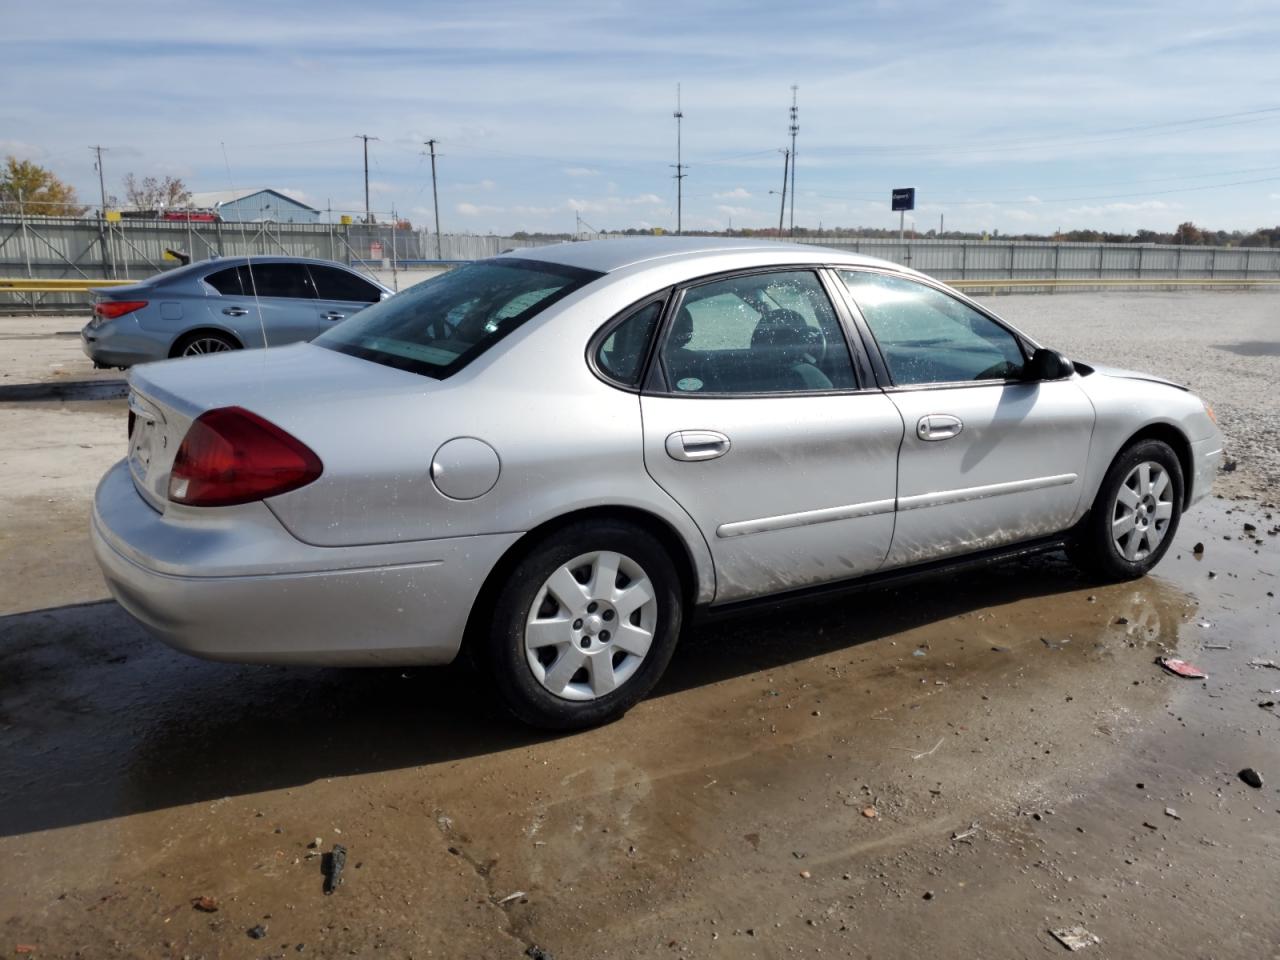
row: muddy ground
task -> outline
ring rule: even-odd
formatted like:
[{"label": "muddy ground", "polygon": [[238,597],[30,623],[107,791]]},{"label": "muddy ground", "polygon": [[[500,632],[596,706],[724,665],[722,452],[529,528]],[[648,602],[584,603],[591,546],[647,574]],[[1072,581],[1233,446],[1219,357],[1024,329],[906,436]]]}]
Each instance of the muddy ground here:
[{"label": "muddy ground", "polygon": [[[1187,515],[1172,551],[1152,578],[1101,588],[1080,581],[1060,557],[689,629],[660,689],[619,723],[587,733],[549,738],[506,721],[466,669],[363,671],[246,667],[198,662],[151,641],[106,596],[86,544],[88,502],[98,475],[124,452],[124,413],[116,373],[89,373],[67,321],[0,319],[0,953],[55,957],[522,957],[535,945],[556,957],[1051,957],[1068,953],[1048,931],[1080,925],[1101,939],[1085,957],[1280,957],[1280,711],[1280,671],[1249,662],[1280,659],[1280,536],[1265,445],[1228,477],[1232,499],[1214,498]],[[1165,355],[1141,323],[1127,336],[1052,312],[1086,297],[996,299],[993,303],[1031,332],[1077,356],[1098,336],[1115,362],[1177,375],[1178,350]],[[1253,380],[1280,375],[1276,355],[1218,357],[1208,346],[1204,358],[1243,427],[1277,410]],[[1224,343],[1271,342],[1274,297],[1195,294],[1196,309],[1217,310]],[[1118,318],[1159,314],[1146,294],[1088,299]],[[1209,671],[1206,682],[1169,677],[1151,662],[1165,652],[1184,656]],[[336,842],[349,851],[342,886],[325,896],[323,863]],[[1262,771],[1262,790],[1238,779],[1244,766]]]}]

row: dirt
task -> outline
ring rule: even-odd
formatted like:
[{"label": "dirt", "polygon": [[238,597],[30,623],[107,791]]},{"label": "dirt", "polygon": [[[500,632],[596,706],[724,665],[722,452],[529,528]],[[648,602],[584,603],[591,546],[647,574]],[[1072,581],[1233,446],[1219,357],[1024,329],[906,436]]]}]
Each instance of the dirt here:
[{"label": "dirt", "polygon": [[[1173,550],[1151,578],[1116,586],[1085,584],[1060,556],[689,629],[659,690],[617,724],[553,738],[507,721],[467,669],[355,671],[253,667],[198,662],[149,639],[105,594],[84,537],[95,479],[123,450],[123,403],[69,400],[0,402],[0,916],[0,951],[31,944],[36,957],[409,956],[521,958],[536,945],[553,957],[1055,956],[1066,952],[1048,930],[1082,926],[1102,940],[1087,955],[1126,957],[1274,956],[1280,937],[1275,880],[1280,862],[1280,711],[1258,704],[1279,699],[1280,671],[1248,663],[1277,658],[1278,523],[1267,487],[1248,500],[1211,499],[1187,515]],[[1158,655],[1182,656],[1209,673],[1204,682],[1175,678],[1153,663]],[[339,843],[347,850],[342,886],[325,896],[325,856]],[[1264,775],[1261,790],[1238,778],[1246,766]],[[38,361],[22,382],[47,380]]]}]

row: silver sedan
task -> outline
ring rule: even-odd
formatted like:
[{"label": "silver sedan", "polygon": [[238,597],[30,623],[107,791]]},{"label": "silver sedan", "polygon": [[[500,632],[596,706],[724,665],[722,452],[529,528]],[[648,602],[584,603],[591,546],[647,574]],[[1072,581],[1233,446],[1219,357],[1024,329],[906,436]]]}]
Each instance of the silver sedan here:
[{"label": "silver sedan", "polygon": [[168,270],[138,283],[92,290],[94,296],[93,315],[81,334],[83,352],[99,367],[121,367],[179,356],[194,356],[253,347],[278,346],[313,338],[341,320],[391,295],[392,291],[340,263],[296,257],[221,257]]},{"label": "silver sedan", "polygon": [[116,599],[164,641],[200,657],[243,662],[361,665],[443,664],[468,649],[520,719],[548,727],[573,728],[617,718],[656,684],[692,612],[790,599],[1062,547],[1094,577],[1120,579],[1144,576],[1170,548],[1182,511],[1209,493],[1223,445],[1210,409],[1187,390],[1156,377],[1067,360],[949,288],[907,268],[843,252],[797,245],[658,238],[571,244],[527,250],[466,266],[371,307],[306,345],[145,365],[131,372],[129,455],[101,480],[92,521],[94,550]]}]

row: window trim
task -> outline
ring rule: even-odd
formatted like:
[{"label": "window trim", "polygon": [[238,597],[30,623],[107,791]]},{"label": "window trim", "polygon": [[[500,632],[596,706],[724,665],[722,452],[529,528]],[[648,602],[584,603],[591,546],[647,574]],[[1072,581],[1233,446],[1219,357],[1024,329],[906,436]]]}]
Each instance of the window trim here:
[{"label": "window trim", "polygon": [[[864,381],[858,360],[858,351],[851,331],[846,324],[846,311],[842,311],[842,302],[832,296],[829,286],[824,281],[823,272],[829,267],[824,263],[808,262],[789,264],[776,264],[728,270],[705,275],[677,284],[666,308],[650,352],[650,367],[641,381],[643,395],[713,400],[765,399],[855,395],[880,391],[880,386],[872,381]],[[662,354],[674,320],[688,292],[695,288],[720,281],[761,274],[798,272],[814,273],[835,314],[837,328],[845,345],[854,381],[854,387],[822,390],[767,391],[763,392],[684,392],[673,390]]]},{"label": "window trim", "polygon": [[[895,382],[879,345],[852,293],[837,274],[833,279],[839,287],[873,362],[882,389],[887,393],[927,390],[1005,386],[1017,384],[1025,385],[1032,382],[1024,379],[1000,379],[945,381],[916,384],[899,384]],[[1026,363],[1039,344],[987,309],[930,277],[910,275],[896,270],[869,265],[832,265],[833,274],[848,272],[876,274],[916,283],[950,298],[986,318],[1012,336]]]},{"label": "window trim", "polygon": [[[656,346],[665,327],[667,313],[675,287],[668,286],[628,305],[608,319],[589,339],[585,351],[587,366],[596,377],[607,385],[624,392],[637,394],[641,393],[648,377],[650,364],[656,352]],[[664,302],[645,349],[638,375],[634,384],[627,384],[614,378],[599,365],[597,356],[603,344],[614,331],[639,311],[658,301]]]}]

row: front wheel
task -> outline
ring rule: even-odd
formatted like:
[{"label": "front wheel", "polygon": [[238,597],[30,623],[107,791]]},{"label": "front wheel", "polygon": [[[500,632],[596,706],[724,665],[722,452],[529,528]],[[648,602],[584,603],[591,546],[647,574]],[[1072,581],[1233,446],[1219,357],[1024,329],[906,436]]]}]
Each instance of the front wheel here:
[{"label": "front wheel", "polygon": [[1179,525],[1183,501],[1184,481],[1181,466],[1173,450],[1162,441],[1146,439],[1123,450],[1108,470],[1091,510],[1084,520],[1071,547],[1071,558],[1088,573],[1106,580],[1120,581],[1142,577],[1156,565],[1168,550]]},{"label": "front wheel", "polygon": [[681,624],[682,606],[680,583],[668,554],[660,542],[644,529],[618,521],[584,521],[565,528],[534,545],[500,583],[489,629],[480,640],[486,668],[508,708],[523,722],[549,729],[577,729],[608,722],[622,715],[649,692],[661,676],[672,655]]}]

